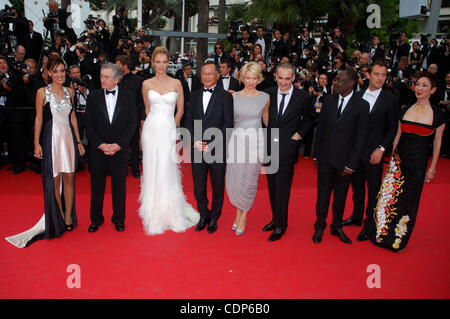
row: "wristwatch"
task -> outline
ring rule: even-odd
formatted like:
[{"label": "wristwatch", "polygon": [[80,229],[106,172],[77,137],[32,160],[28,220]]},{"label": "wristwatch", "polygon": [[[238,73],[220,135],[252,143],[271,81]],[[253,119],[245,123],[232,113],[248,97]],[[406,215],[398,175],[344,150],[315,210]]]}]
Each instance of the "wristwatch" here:
[{"label": "wristwatch", "polygon": [[379,145],[378,148],[383,152],[385,152],[385,148],[381,145]]}]

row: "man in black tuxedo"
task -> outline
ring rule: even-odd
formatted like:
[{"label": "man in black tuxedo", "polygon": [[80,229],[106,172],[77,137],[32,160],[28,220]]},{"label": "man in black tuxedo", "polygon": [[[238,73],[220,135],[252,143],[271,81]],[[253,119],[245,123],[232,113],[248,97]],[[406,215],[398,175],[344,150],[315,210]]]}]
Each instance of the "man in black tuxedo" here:
[{"label": "man in black tuxedo", "polygon": [[121,69],[117,64],[106,63],[101,66],[101,81],[102,89],[92,91],[88,97],[85,118],[85,126],[90,148],[90,156],[89,161],[91,177],[91,224],[88,232],[95,232],[104,221],[103,212],[103,203],[107,173],[110,173],[112,194],[113,210],[112,220],[117,231],[124,231],[126,188],[126,179],[128,167],[128,149],[136,128],[136,108],[128,105],[135,105],[135,97],[133,93],[123,88],[117,88],[122,76]]},{"label": "man in black tuxedo", "polygon": [[359,92],[360,96],[369,103],[370,108],[369,113],[369,121],[368,130],[363,148],[361,153],[359,166],[355,173],[351,175],[351,182],[353,190],[353,214],[343,222],[343,226],[352,225],[361,226],[364,215],[366,188],[367,183],[368,198],[366,210],[366,217],[364,221],[364,226],[357,238],[358,241],[368,240],[371,229],[374,225],[373,212],[377,203],[377,196],[381,186],[385,151],[391,147],[398,128],[397,119],[399,110],[398,99],[382,88],[387,78],[387,68],[383,62],[375,62],[369,69],[369,85],[366,90]]},{"label": "man in black tuxedo", "polygon": [[225,52],[223,43],[219,41],[215,44],[214,55],[214,63],[218,66],[221,62],[221,61],[230,59],[229,55]]},{"label": "man in black tuxedo", "polygon": [[312,238],[315,243],[321,242],[326,223],[330,199],[333,191],[333,202],[332,206],[333,220],[331,227],[331,234],[338,237],[343,242],[351,245],[351,241],[342,230],[342,220],[349,183],[351,174],[357,170],[360,160],[360,155],[364,145],[368,127],[369,104],[353,92],[353,88],[357,80],[356,72],[351,69],[345,69],[338,72],[334,82],[334,94],[325,97],[319,119],[317,135],[314,150],[314,157],[318,166],[316,211],[317,219],[314,226],[316,230]]},{"label": "man in black tuxedo", "polygon": [[41,34],[33,30],[34,25],[32,21],[28,19],[29,33],[30,39],[27,48],[27,56],[30,58],[34,59],[38,65],[40,64],[41,52],[41,51],[43,47],[43,39]]},{"label": "man in black tuxedo", "polygon": [[232,93],[240,90],[241,86],[240,87],[239,81],[230,74],[231,70],[231,61],[229,60],[222,60],[220,63],[219,69],[220,73],[220,76],[218,80],[217,85],[222,87],[224,90],[229,91],[233,91],[229,93]]},{"label": "man in black tuxedo", "polygon": [[[217,85],[218,71],[214,63],[208,62],[201,68],[201,77],[203,85],[203,89],[193,91],[190,98],[189,107],[186,112],[186,127],[190,133],[193,146],[191,150],[192,166],[194,186],[194,192],[197,203],[197,207],[200,214],[200,219],[196,227],[196,231],[201,231],[208,225],[207,229],[209,233],[215,232],[217,228],[217,222],[221,214],[224,197],[224,186],[226,163],[227,128],[232,128],[234,116],[233,115],[233,100],[232,95]],[[208,209],[207,186],[207,182],[208,172],[210,172],[212,189],[213,190],[211,209]],[[204,133],[208,130],[216,130],[213,138]]]},{"label": "man in black tuxedo", "polygon": [[130,106],[134,106],[136,109],[137,119],[135,132],[131,141],[131,152],[130,154],[132,175],[136,178],[140,178],[140,154],[139,133],[139,129],[141,126],[141,121],[145,121],[145,112],[142,93],[142,84],[144,80],[141,76],[132,73],[131,70],[133,67],[132,60],[129,56],[121,55],[116,57],[115,61],[121,68],[123,77],[119,84],[119,87],[126,89],[132,92],[136,98],[135,101],[136,105],[129,104]]},{"label": "man in black tuxedo", "polygon": [[[311,115],[311,99],[308,93],[293,86],[292,82],[295,80],[295,67],[287,63],[282,63],[277,66],[276,73],[276,78],[278,86],[267,89],[266,91],[270,96],[269,117],[269,121],[267,129],[267,152],[271,159],[270,163],[266,160],[265,166],[274,166],[274,160],[278,160],[279,164],[277,172],[267,175],[269,195],[272,211],[272,219],[263,229],[263,231],[273,231],[269,238],[269,241],[279,240],[285,232],[287,227],[288,211],[289,200],[294,171],[294,165],[298,160],[299,149],[302,138],[310,128],[312,124]],[[275,144],[278,144],[279,154],[273,154],[272,149]],[[272,133],[272,129],[278,129],[278,134]]]}]

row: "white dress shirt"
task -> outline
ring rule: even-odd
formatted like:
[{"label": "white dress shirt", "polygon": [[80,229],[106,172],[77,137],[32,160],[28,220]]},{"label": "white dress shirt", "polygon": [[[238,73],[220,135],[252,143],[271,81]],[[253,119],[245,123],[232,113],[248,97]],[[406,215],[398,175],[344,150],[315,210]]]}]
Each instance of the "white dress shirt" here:
[{"label": "white dress shirt", "polygon": [[[212,93],[207,91],[208,92],[204,92],[203,90],[202,98],[203,106],[203,110],[205,114],[207,109],[207,108],[212,95]],[[208,88],[214,90],[216,86],[212,86],[214,87]]]},{"label": "white dress shirt", "polygon": [[227,91],[229,90],[230,79],[230,75],[229,73],[226,79],[222,74],[222,82],[224,90]]},{"label": "white dress shirt", "polygon": [[342,97],[339,93],[338,108],[339,106],[342,101],[343,98],[344,100],[344,102],[341,109],[341,113],[339,114],[342,114],[344,112],[345,108],[353,94],[353,91],[350,91],[352,92],[345,97]]},{"label": "white dress shirt", "polygon": [[372,112],[373,107],[377,100],[381,92],[382,88],[381,88],[374,91],[370,91],[369,89],[366,90],[362,98],[368,102],[370,107],[369,112],[369,113]]},{"label": "white dress shirt", "polygon": [[116,87],[112,90],[115,90],[115,94],[106,94],[106,90],[104,90],[104,94],[107,108],[110,124],[112,121],[116,105],[118,94],[118,87],[116,84]]},{"label": "white dress shirt", "polygon": [[187,80],[188,85],[190,93],[191,91],[192,93],[192,76],[189,76]]},{"label": "white dress shirt", "polygon": [[[293,88],[294,88],[291,84],[291,86],[285,97],[284,106],[283,111],[282,109],[282,113],[283,115],[285,111],[287,106],[288,105],[293,92]],[[279,115],[279,110],[282,98],[281,92],[279,88],[278,89],[278,96],[277,107],[278,113]]]},{"label": "white dress shirt", "polygon": [[264,57],[266,47],[265,49],[265,41],[263,37],[260,37],[262,38],[258,38],[255,42],[255,46],[256,44],[260,44],[262,49],[261,55]]}]

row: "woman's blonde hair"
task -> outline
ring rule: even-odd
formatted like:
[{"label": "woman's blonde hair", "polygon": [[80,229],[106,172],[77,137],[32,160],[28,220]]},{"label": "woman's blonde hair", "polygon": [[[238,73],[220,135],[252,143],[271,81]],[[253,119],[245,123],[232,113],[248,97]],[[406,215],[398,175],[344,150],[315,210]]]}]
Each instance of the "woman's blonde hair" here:
[{"label": "woman's blonde hair", "polygon": [[246,73],[249,72],[257,76],[258,78],[258,83],[262,81],[263,77],[261,68],[259,64],[255,62],[252,61],[245,64],[242,67],[239,72],[239,77],[241,82],[243,83]]},{"label": "woman's blonde hair", "polygon": [[152,54],[152,62],[154,62],[156,58],[157,55],[161,54],[166,55],[167,59],[170,60],[170,54],[167,48],[162,46],[156,47]]}]

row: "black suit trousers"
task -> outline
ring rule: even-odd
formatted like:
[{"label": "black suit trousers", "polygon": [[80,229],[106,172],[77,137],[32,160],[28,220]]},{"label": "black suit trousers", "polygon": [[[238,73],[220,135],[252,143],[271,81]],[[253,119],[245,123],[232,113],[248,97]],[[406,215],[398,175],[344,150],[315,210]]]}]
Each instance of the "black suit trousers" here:
[{"label": "black suit trousers", "polygon": [[316,212],[317,219],[315,225],[315,230],[323,230],[326,226],[326,221],[332,192],[333,194],[332,210],[333,220],[331,227],[331,229],[336,230],[342,227],[342,222],[346,199],[351,176],[342,176],[343,169],[341,167],[340,169],[333,167],[327,163],[320,163],[319,161],[318,166],[317,191]]},{"label": "black suit trousers", "polygon": [[[212,220],[218,220],[221,214],[224,198],[226,163],[206,163],[202,161],[201,163],[192,163],[192,167],[194,187],[194,194],[197,201],[197,207],[200,214],[201,218],[206,218]],[[210,173],[210,177],[212,189],[212,197],[211,210],[208,209],[207,186],[208,171]],[[193,150],[191,152],[197,152],[199,151]]]},{"label": "black suit trousers", "polygon": [[373,211],[377,203],[377,196],[381,186],[383,169],[383,159],[376,165],[361,162],[359,168],[351,177],[351,181],[353,192],[353,216],[358,220],[363,220],[364,216],[364,208],[366,193],[366,182],[367,184],[367,195],[366,218],[364,222],[368,226],[373,222]]},{"label": "black suit trousers", "polygon": [[268,185],[269,193],[269,197],[273,216],[273,220],[275,223],[275,227],[280,228],[287,229],[289,199],[290,197],[292,183],[294,172],[294,164],[290,164],[288,165],[281,165],[276,173],[272,174],[267,174]]},{"label": "black suit trousers", "polygon": [[90,216],[92,223],[99,224],[103,223],[104,219],[103,214],[103,204],[105,189],[106,177],[109,172],[111,176],[111,186],[112,196],[113,214],[111,220],[114,224],[123,224],[125,220],[126,181],[127,171],[128,171],[127,158],[120,153],[125,151],[121,150],[114,155],[113,156],[105,155],[99,149],[91,149],[90,159],[91,187],[91,207]]}]

